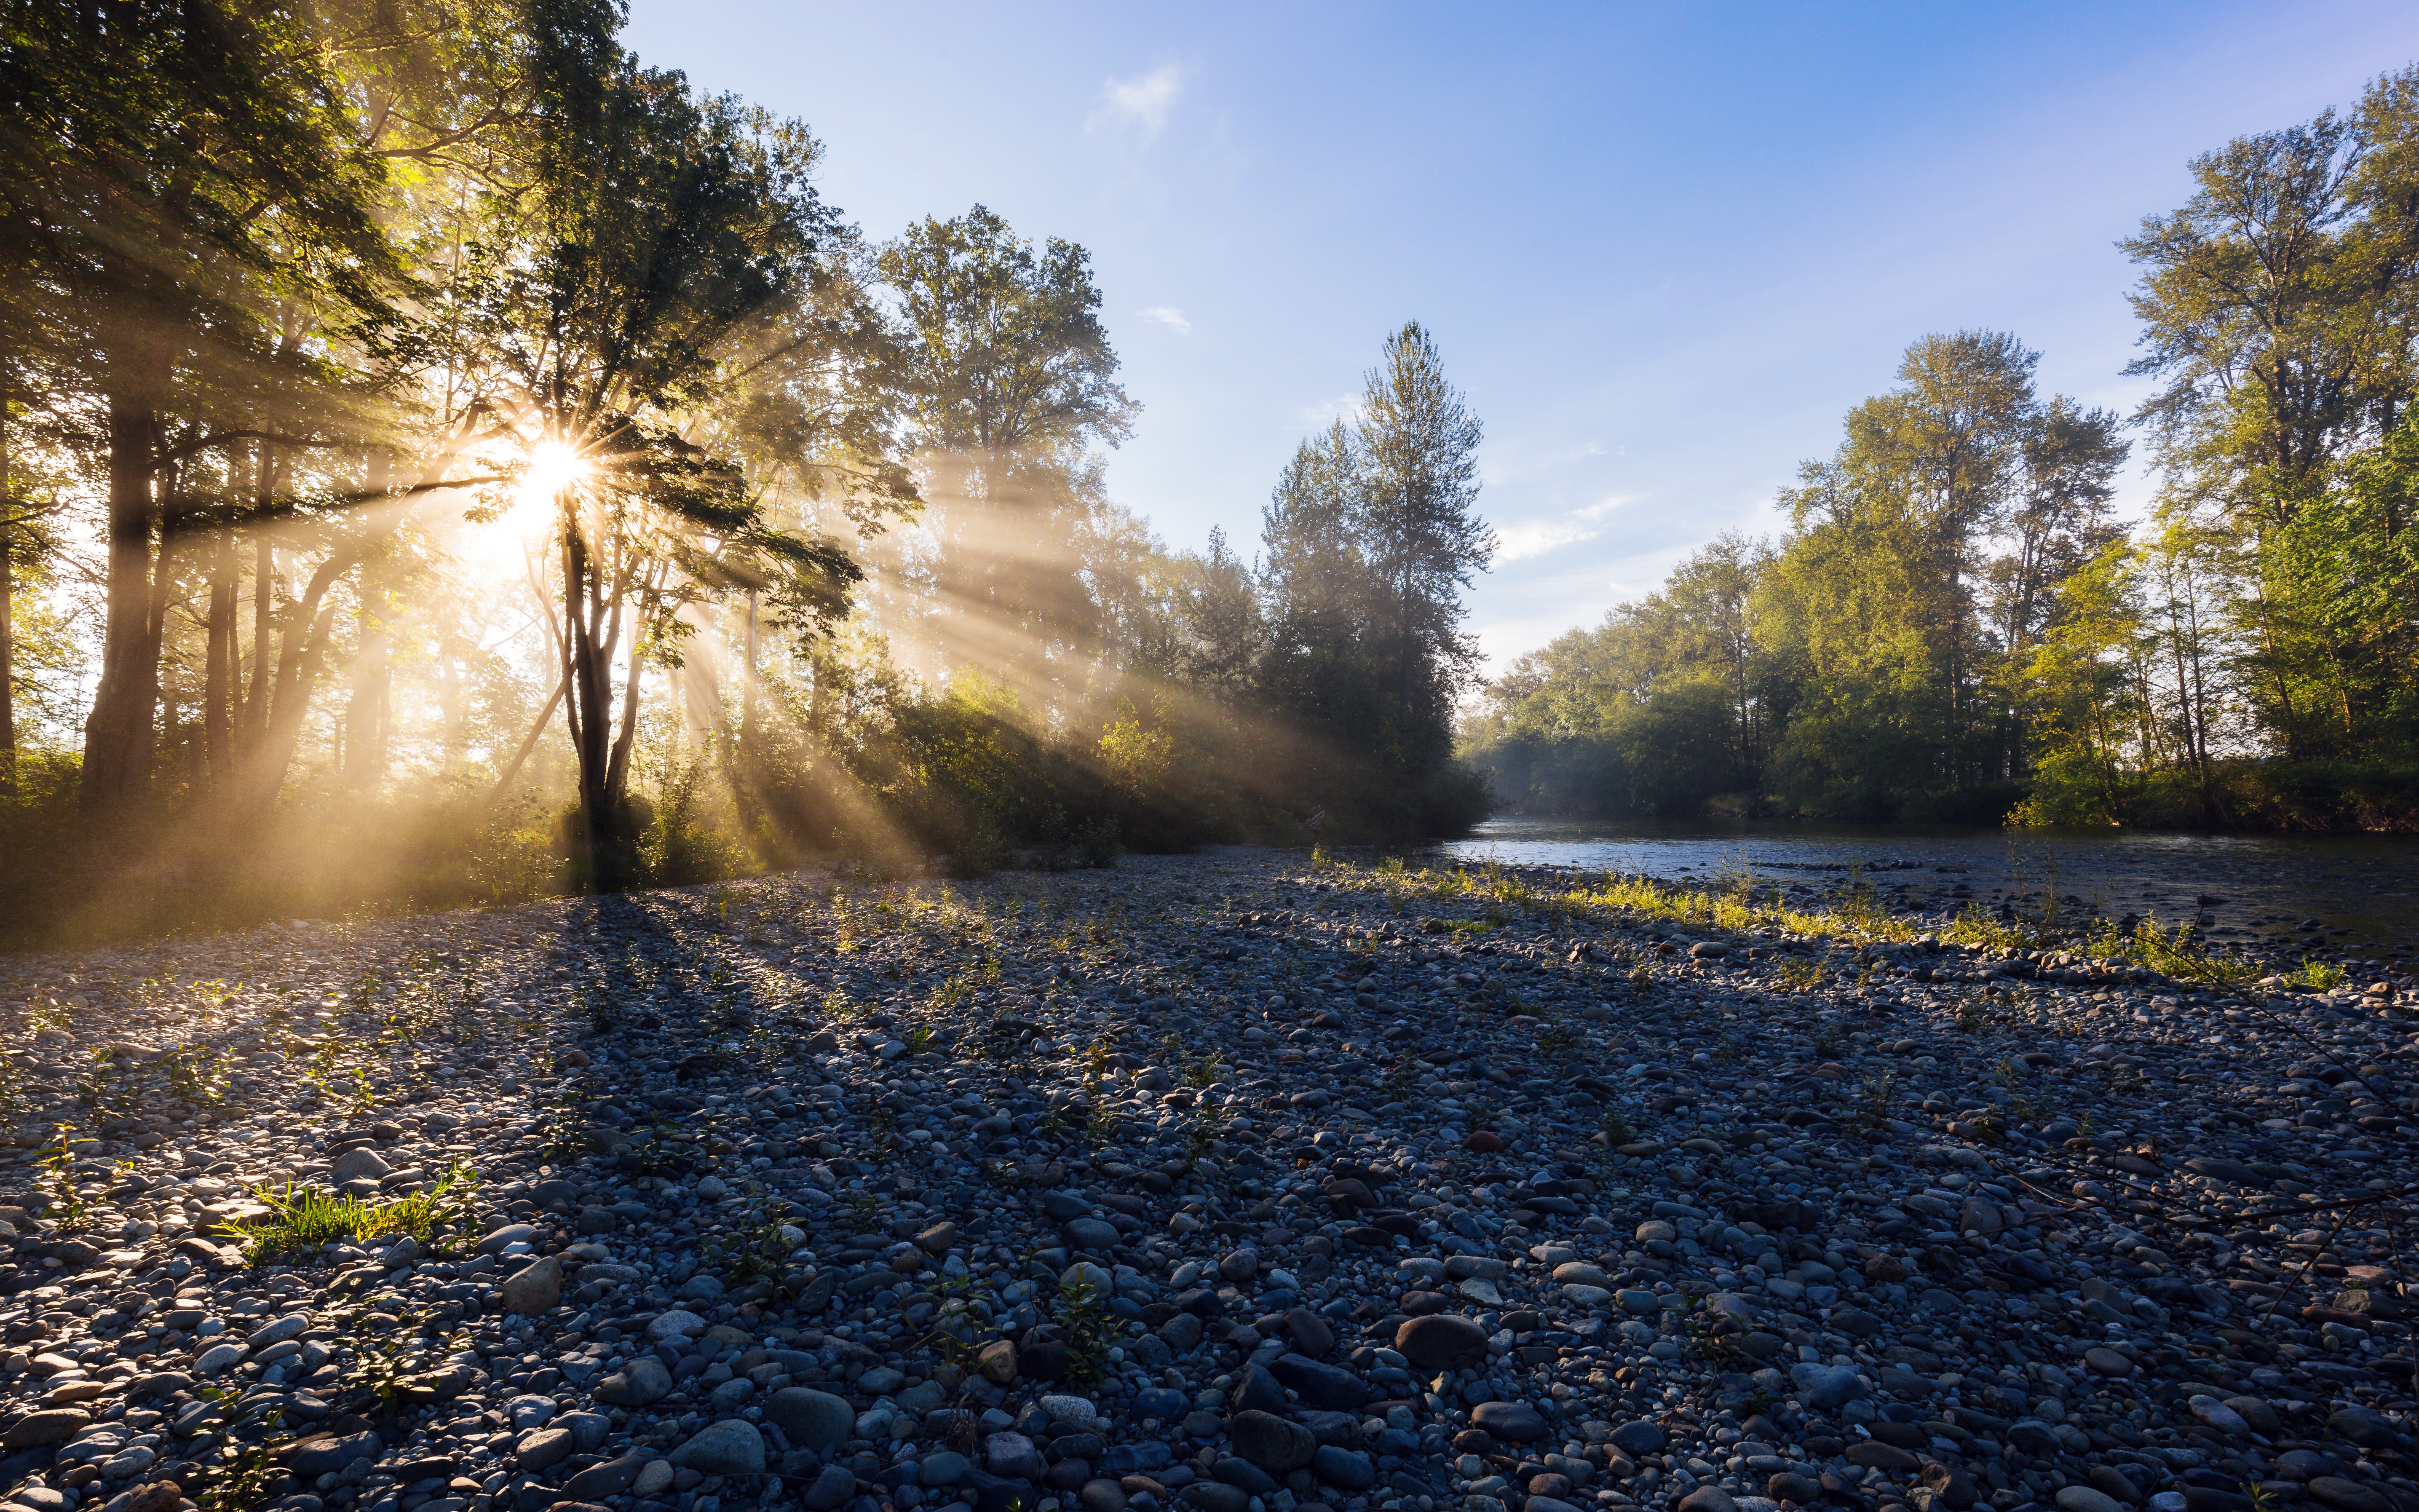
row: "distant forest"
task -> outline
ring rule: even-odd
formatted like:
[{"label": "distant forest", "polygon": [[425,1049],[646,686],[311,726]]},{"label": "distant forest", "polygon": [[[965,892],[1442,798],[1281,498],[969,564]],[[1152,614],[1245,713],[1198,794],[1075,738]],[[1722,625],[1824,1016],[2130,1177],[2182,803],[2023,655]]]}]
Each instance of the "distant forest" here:
[{"label": "distant forest", "polygon": [[1122,846],[1395,839],[1465,825],[1486,810],[1482,784],[1452,757],[1456,713],[1476,666],[1461,594],[1493,548],[1474,511],[1479,425],[1418,324],[1378,333],[1357,419],[1308,440],[1276,481],[1251,563],[1215,535],[1202,553],[1170,551],[1104,490],[1102,458],[1135,424],[1085,249],[1022,236],[982,206],[872,242],[815,191],[823,149],[805,128],[644,66],[619,43],[620,9],[601,0],[275,7],[239,0],[13,6],[0,77],[0,936],[17,943],[344,910],[433,906],[700,880],[819,856],[878,867],[1101,863]]},{"label": "distant forest", "polygon": [[[1929,335],[1907,348],[1894,388],[1854,408],[1833,455],[1807,463],[1779,501],[1789,525],[1777,541],[1724,536],[1680,564],[1658,591],[1522,658],[1490,685],[1461,731],[1461,749],[1506,808],[1540,814],[1692,816],[1723,813],[2052,825],[2419,830],[2419,68],[2380,78],[2350,112],[2235,141],[2193,162],[2196,193],[2120,244],[2143,273],[2133,294],[2142,353],[2127,371],[2158,380],[2155,395],[2128,417],[2037,392],[2036,354],[2004,332]],[[2139,522],[2111,518],[2111,483],[2138,443],[2160,480],[2155,510]]]}]

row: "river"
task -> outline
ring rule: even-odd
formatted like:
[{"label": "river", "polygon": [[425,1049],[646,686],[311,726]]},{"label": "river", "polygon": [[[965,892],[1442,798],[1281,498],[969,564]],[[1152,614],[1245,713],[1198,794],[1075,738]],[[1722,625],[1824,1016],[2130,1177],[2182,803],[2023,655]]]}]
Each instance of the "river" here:
[{"label": "river", "polygon": [[1435,844],[1428,860],[1545,865],[1707,884],[1747,872],[1762,896],[1781,886],[1797,901],[1838,892],[1860,875],[1894,908],[1935,913],[2010,903],[2030,914],[2054,895],[2067,916],[2093,910],[2111,918],[2146,915],[2167,926],[2191,920],[2212,941],[2321,943],[2335,951],[2407,960],[2419,947],[2419,838],[2405,836],[2304,836],[2003,830],[1979,827],[1836,825],[1778,821],[1620,822],[1505,817],[1487,821],[1468,838]]}]

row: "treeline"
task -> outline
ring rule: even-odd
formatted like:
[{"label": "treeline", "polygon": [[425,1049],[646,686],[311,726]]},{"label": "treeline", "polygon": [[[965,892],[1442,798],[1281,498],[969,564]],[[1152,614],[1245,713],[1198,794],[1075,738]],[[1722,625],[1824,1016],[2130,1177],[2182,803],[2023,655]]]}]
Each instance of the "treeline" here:
[{"label": "treeline", "polygon": [[[1797,814],[1858,820],[2419,829],[2419,419],[2411,413],[2419,325],[2419,68],[2380,78],[2350,113],[2235,141],[2194,162],[2196,193],[2120,244],[2144,273],[2133,296],[2143,355],[2128,369],[2163,386],[2129,419],[2035,392],[2036,355],[2004,333],[1930,336],[1908,348],[1894,389],[1852,409],[1840,446],[1780,496],[1790,527],[1774,542],[1724,537],[1682,564],[1657,593],[1519,660],[1463,729],[1464,750],[1511,808],[1578,814]],[[2155,464],[2161,490],[2149,518],[2124,525],[2110,518],[2111,485],[2135,441]]]},{"label": "treeline", "polygon": [[815,191],[822,148],[804,128],[642,65],[617,42],[622,13],[606,0],[424,0],[288,8],[238,0],[32,1],[11,8],[0,88],[0,913],[12,937],[218,924],[300,911],[450,903],[692,879],[812,856],[988,866],[1024,850],[1060,859],[1247,837],[1399,836],[1469,822],[1484,805],[1476,780],[1451,761],[1453,708],[1473,665],[1459,596],[1489,548],[1472,511],[1477,426],[1417,325],[1387,340],[1357,423],[1307,444],[1278,484],[1258,559],[1170,552],[1103,489],[1102,457],[1135,423],[1083,248],[1025,239],[983,207],[873,243]]}]

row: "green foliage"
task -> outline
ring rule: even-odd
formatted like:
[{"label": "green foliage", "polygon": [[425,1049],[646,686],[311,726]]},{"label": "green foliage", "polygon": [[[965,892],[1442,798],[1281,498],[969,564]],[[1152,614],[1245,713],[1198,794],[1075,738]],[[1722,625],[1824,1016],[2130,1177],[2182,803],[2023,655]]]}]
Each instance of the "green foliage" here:
[{"label": "green foliage", "polygon": [[254,1189],[253,1197],[271,1210],[268,1216],[226,1226],[223,1232],[241,1245],[248,1263],[267,1264],[339,1241],[361,1241],[403,1234],[427,1244],[439,1227],[466,1227],[473,1221],[479,1179],[470,1167],[457,1162],[424,1191],[381,1202],[293,1187]]}]

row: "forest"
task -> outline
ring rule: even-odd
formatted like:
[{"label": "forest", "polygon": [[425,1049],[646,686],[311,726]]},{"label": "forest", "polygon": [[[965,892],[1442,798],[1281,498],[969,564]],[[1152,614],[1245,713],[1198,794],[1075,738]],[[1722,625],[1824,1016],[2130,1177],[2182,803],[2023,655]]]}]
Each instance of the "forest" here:
[{"label": "forest", "polygon": [[1121,848],[1393,839],[1462,828],[1486,810],[1484,783],[1453,755],[1456,711],[1478,668],[1461,596],[1493,548],[1475,509],[1480,424],[1418,323],[1378,333],[1356,417],[1306,439],[1274,483],[1251,561],[1214,533],[1203,552],[1171,551],[1105,490],[1102,461],[1137,423],[1084,247],[1019,232],[981,205],[875,242],[817,192],[824,149],[807,128],[639,61],[609,0],[430,0],[285,8],[232,0],[12,4],[0,69],[0,935],[14,944],[690,882],[817,858],[872,868],[1101,864]]},{"label": "forest", "polygon": [[[2004,332],[1925,335],[1906,348],[1892,387],[1852,409],[1833,455],[1807,462],[1778,501],[1787,526],[1775,540],[1726,534],[1682,561],[1658,590],[1518,659],[1467,711],[1459,745],[1505,809],[1534,813],[1690,817],[1721,814],[2052,825],[2419,831],[2419,418],[2411,409],[2419,323],[2419,67],[2377,79],[2350,110],[2231,142],[2193,161],[2194,193],[2179,209],[2149,215],[2120,248],[2141,272],[2131,297],[2149,398],[2129,416],[2038,391],[2038,354]],[[2115,518],[2114,486],[2137,447],[2157,486],[2145,518]]]}]

